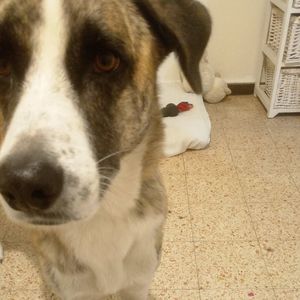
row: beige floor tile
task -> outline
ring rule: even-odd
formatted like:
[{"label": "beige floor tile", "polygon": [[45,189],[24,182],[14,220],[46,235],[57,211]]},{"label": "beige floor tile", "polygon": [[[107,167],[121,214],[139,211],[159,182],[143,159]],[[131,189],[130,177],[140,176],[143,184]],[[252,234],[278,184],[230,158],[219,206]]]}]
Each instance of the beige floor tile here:
[{"label": "beige floor tile", "polygon": [[280,202],[276,202],[272,203],[249,203],[249,209],[253,223],[254,223],[255,229],[257,235],[260,240],[283,240],[299,238],[300,236],[300,214],[294,208],[290,203]]},{"label": "beige floor tile", "polygon": [[291,175],[297,187],[299,192],[300,192],[300,171],[295,171],[297,172],[292,172]]},{"label": "beige floor tile", "polygon": [[295,128],[297,128],[300,127],[300,116],[299,114],[295,115],[291,115],[290,114],[286,115],[280,115],[275,118],[269,120],[268,123],[268,127],[273,128],[279,131],[286,130],[299,130]]},{"label": "beige floor tile", "polygon": [[162,260],[161,264],[153,282],[152,289],[156,290],[160,290],[164,289],[171,290],[175,287],[180,290],[193,289],[198,289],[197,275],[195,259],[194,247],[193,243],[183,242],[165,242],[163,247]]},{"label": "beige floor tile", "polygon": [[165,234],[164,241],[193,241],[189,208],[188,203],[184,201],[175,203],[175,202],[171,200],[169,201],[168,214],[167,219],[165,227]]},{"label": "beige floor tile", "polygon": [[183,156],[181,155],[180,155],[173,157],[169,158],[165,158],[160,161],[160,169],[162,173],[162,174],[166,175],[172,173],[179,174],[183,174],[185,171],[184,167]]},{"label": "beige floor tile", "polygon": [[228,203],[235,204],[244,203],[244,199],[242,191],[239,180],[235,173],[224,173],[222,176],[218,175],[207,177],[203,175],[195,175],[187,174],[187,189],[190,203],[198,204],[203,202],[208,203],[215,203],[224,204]]},{"label": "beige floor tile", "polygon": [[266,115],[259,110],[254,107],[250,108],[244,108],[225,106],[224,107],[218,106],[218,112],[221,116],[223,126],[226,131],[229,130],[241,129],[242,128],[246,130],[255,128],[257,130],[266,128],[267,120]]},{"label": "beige floor tile", "polygon": [[275,299],[280,300],[299,300],[300,298],[300,289],[294,290],[285,290],[275,289],[275,293],[277,298]]},{"label": "beige floor tile", "polygon": [[240,174],[240,179],[245,198],[248,203],[253,203],[257,202],[261,203],[263,202],[288,201],[294,198],[298,191],[291,176],[273,173],[267,174],[251,173],[253,174]]},{"label": "beige floor tile", "polygon": [[228,204],[206,203],[204,202],[200,204],[196,204],[192,203],[190,207],[191,209],[193,236],[195,241],[203,240],[214,241],[227,241],[231,240],[248,241],[256,240],[255,234],[247,208],[245,204]]},{"label": "beige floor tile", "polygon": [[53,294],[48,291],[41,289],[36,290],[20,289],[21,290],[7,291],[3,290],[3,294],[5,295],[5,300],[61,300]]},{"label": "beige floor tile", "polygon": [[232,97],[228,97],[223,101],[217,105],[217,108],[219,112],[224,113],[224,112],[239,111],[245,113],[249,113],[252,117],[253,113],[259,114],[264,111],[262,110],[260,105],[256,105],[258,104],[257,99],[256,99],[252,96],[230,96]]},{"label": "beige floor tile", "polygon": [[163,174],[163,180],[167,194],[169,202],[175,203],[179,203],[187,201],[187,194],[186,179],[185,175],[175,173],[172,173],[168,174]]},{"label": "beige floor tile", "polygon": [[217,106],[214,104],[206,103],[205,101],[205,106],[208,113],[210,117],[212,123],[219,123],[217,122],[221,119],[220,118],[217,112]]},{"label": "beige floor tile", "polygon": [[262,243],[263,251],[268,270],[272,280],[273,285],[275,289],[298,289],[300,286],[300,241],[270,241]]},{"label": "beige floor tile", "polygon": [[219,122],[212,122],[211,137],[211,141],[209,145],[205,150],[214,151],[217,153],[228,153],[228,147],[224,132],[222,124]]},{"label": "beige floor tile", "polygon": [[192,241],[192,235],[190,217],[188,201],[188,196],[186,188],[185,179],[185,175],[179,174],[170,173],[168,174],[164,174],[164,180],[168,197],[168,213],[167,220],[165,228],[165,241]]},{"label": "beige floor tile", "polygon": [[270,281],[259,246],[256,242],[200,242],[196,244],[196,257],[200,289],[254,289],[261,289],[272,288]]},{"label": "beige floor tile", "polygon": [[251,111],[241,113],[240,114],[238,110],[233,110],[233,111],[225,113],[225,115],[222,120],[222,124],[225,131],[226,132],[237,130],[241,130],[242,129],[249,132],[251,130],[259,132],[260,131],[265,129],[266,127],[267,121],[264,117],[263,119],[259,118],[255,112],[251,112]]},{"label": "beige floor tile", "polygon": [[[222,102],[216,106],[222,110],[225,108],[229,109],[229,110],[233,108],[239,110],[249,111],[258,112],[265,112],[262,105],[258,99],[251,95],[247,95],[241,96],[237,95],[239,96],[232,96],[228,97]],[[265,113],[263,117],[266,117]]]},{"label": "beige floor tile", "polygon": [[278,212],[279,218],[281,221],[285,230],[287,233],[287,239],[296,239],[300,240],[300,197],[299,195],[298,201],[290,202],[277,202],[273,203],[274,209]]},{"label": "beige floor tile", "polygon": [[34,290],[39,290],[43,286],[43,282],[40,275],[38,264],[36,257],[31,247],[25,244],[14,244],[4,243],[3,245],[5,252],[5,256],[4,261],[2,265],[0,265],[0,276],[3,280],[0,281],[0,289],[13,290],[18,290],[24,288]]},{"label": "beige floor tile", "polygon": [[234,168],[229,150],[211,149],[209,148],[203,151],[190,151],[186,152],[183,156],[186,170],[187,174],[196,175],[202,174],[208,176],[208,174],[213,175],[211,174],[220,173],[230,170],[233,172]]},{"label": "beige floor tile", "polygon": [[281,157],[281,159],[289,170],[294,173],[297,172],[299,172],[300,168],[300,147],[293,148],[291,147],[285,147],[281,146],[277,148],[279,153]]},{"label": "beige floor tile", "polygon": [[273,290],[236,290],[226,289],[224,290],[207,290],[201,291],[201,300],[252,300],[250,299],[257,300],[275,300],[275,296]]},{"label": "beige floor tile", "polygon": [[300,127],[290,128],[288,130],[281,128],[268,127],[273,140],[275,144],[278,148],[285,147],[291,148],[294,149],[299,149],[300,145]]},{"label": "beige floor tile", "polygon": [[197,164],[196,161],[193,165],[191,161],[186,162],[187,168],[187,175],[192,176],[196,175],[197,176],[202,176],[202,178],[223,177],[230,176],[234,178],[236,176],[236,172],[235,167],[231,160],[229,161],[220,161],[211,159],[206,161],[204,159],[202,163],[200,159]]},{"label": "beige floor tile", "polygon": [[239,175],[255,174],[259,174],[266,175],[271,173],[275,175],[276,174],[288,174],[288,169],[277,150],[278,149],[272,148],[274,149],[268,147],[264,148],[257,147],[250,149],[248,146],[248,149],[242,150],[233,150],[231,151],[234,163],[235,166]]},{"label": "beige floor tile", "polygon": [[56,300],[56,298],[52,297],[48,294],[46,294],[41,290],[30,290],[26,289],[12,290],[6,290],[2,289],[4,290],[0,290],[0,294],[1,298],[0,299],[7,300]]},{"label": "beige floor tile", "polygon": [[151,296],[149,300],[200,300],[199,291],[197,290],[152,290],[151,292]]},{"label": "beige floor tile", "polygon": [[229,148],[232,150],[246,150],[260,148],[267,148],[271,149],[276,147],[267,129],[260,128],[259,130],[253,130],[253,128],[247,129],[241,128],[233,130],[227,129],[225,132],[225,134]]}]

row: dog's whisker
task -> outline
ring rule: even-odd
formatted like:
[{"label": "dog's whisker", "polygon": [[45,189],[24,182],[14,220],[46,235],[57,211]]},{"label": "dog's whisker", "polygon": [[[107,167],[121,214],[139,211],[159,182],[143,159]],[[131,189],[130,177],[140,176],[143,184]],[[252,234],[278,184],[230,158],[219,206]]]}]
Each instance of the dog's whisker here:
[{"label": "dog's whisker", "polygon": [[118,169],[114,168],[106,167],[108,168],[104,167],[98,167],[98,171],[99,171],[101,176],[104,174],[111,174],[118,171]]},{"label": "dog's whisker", "polygon": [[98,167],[98,170],[118,170],[116,168],[110,167]]},{"label": "dog's whisker", "polygon": [[127,152],[128,151],[123,150],[125,151],[118,151],[109,155],[108,155],[105,157],[101,159],[97,162],[97,166],[98,165],[106,160],[115,156],[119,154]]},{"label": "dog's whisker", "polygon": [[111,182],[111,178],[102,174],[101,173],[101,177],[104,179],[109,180],[107,181]]}]

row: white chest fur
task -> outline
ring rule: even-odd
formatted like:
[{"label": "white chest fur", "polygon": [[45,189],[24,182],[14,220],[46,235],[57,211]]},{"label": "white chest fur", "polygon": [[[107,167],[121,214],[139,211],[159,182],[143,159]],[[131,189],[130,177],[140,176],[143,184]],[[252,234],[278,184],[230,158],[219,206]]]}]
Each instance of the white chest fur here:
[{"label": "white chest fur", "polygon": [[155,215],[142,218],[132,213],[136,205],[136,199],[140,196],[142,161],[142,150],[140,146],[139,148],[123,159],[120,170],[108,190],[100,208],[93,218],[88,221],[72,224],[65,227],[57,232],[60,239],[79,262],[90,270],[92,275],[80,276],[74,280],[64,274],[56,272],[55,276],[60,285],[65,287],[63,293],[63,299],[88,299],[88,295],[109,295],[136,284],[144,285],[149,284],[157,265],[157,253],[155,247],[157,230],[163,222],[163,215]]}]

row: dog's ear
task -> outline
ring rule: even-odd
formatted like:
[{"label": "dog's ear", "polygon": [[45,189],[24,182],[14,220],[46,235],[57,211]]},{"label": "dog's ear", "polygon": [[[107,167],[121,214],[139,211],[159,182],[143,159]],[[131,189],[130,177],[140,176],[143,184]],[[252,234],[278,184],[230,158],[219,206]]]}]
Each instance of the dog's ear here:
[{"label": "dog's ear", "polygon": [[155,35],[159,38],[161,45],[163,46],[161,50],[163,59],[168,54],[173,51],[177,54],[182,69],[188,81],[195,92],[200,93],[202,89],[201,79],[199,69],[199,64],[208,42],[211,31],[211,18],[206,8],[201,4],[194,0],[132,0],[136,5],[143,16],[146,19]]}]

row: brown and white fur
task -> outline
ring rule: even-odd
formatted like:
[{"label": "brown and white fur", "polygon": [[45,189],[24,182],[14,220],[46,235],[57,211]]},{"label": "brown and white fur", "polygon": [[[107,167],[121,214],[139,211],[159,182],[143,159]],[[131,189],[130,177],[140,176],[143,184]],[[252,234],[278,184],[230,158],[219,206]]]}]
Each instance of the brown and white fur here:
[{"label": "brown and white fur", "polygon": [[[182,68],[190,84],[196,92],[201,92],[201,86],[198,65],[210,35],[210,18],[205,8],[199,3],[192,0],[0,0],[0,108],[4,119],[3,130],[4,137],[0,151],[0,200],[9,218],[33,230],[34,240],[46,282],[61,299],[71,300],[94,300],[118,293],[122,299],[139,300],[147,299],[148,290],[159,262],[166,208],[165,194],[158,170],[163,130],[157,97],[156,74],[158,67],[168,53],[176,51]],[[109,72],[95,72],[95,58],[108,53],[119,59],[117,67]]]}]

